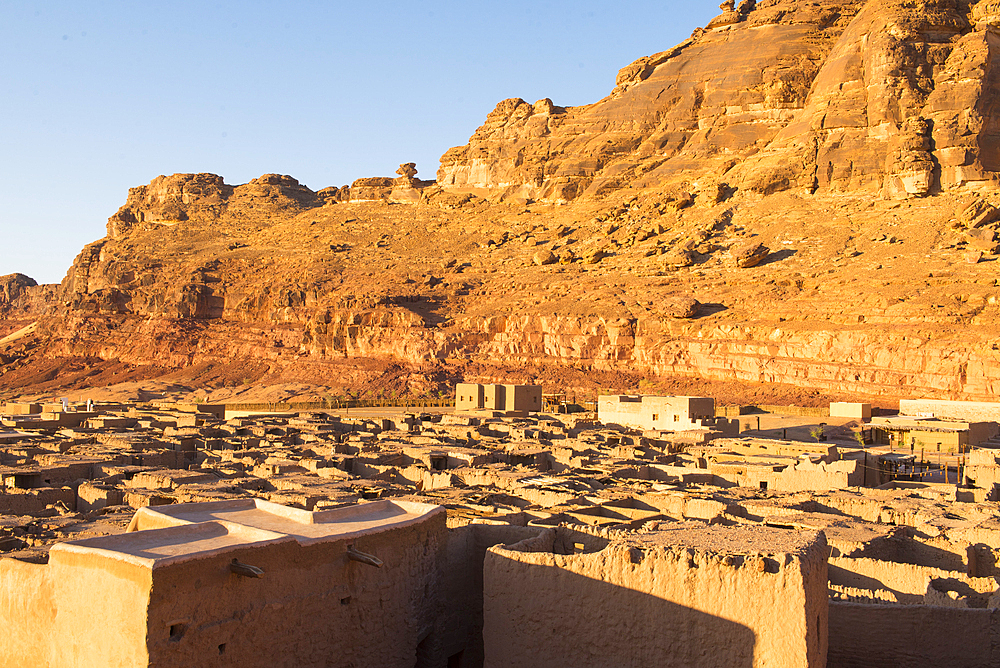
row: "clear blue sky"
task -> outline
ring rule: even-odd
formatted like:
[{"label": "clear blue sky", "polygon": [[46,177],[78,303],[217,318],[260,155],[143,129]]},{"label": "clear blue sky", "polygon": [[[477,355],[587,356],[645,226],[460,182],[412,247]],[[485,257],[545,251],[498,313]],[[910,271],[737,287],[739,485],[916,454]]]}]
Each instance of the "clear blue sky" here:
[{"label": "clear blue sky", "polygon": [[564,107],[595,102],[613,89],[616,71],[636,58],[675,46],[719,12],[716,1],[677,2],[562,0],[550,1],[333,2],[144,2],[5,0],[0,5],[0,275],[20,271],[42,282],[59,282],[82,245],[105,236],[105,220],[124,203],[128,188],[145,184],[160,174],[213,171],[235,186],[265,173],[287,173],[314,190],[367,176],[392,175],[401,162],[415,161],[421,178],[433,178],[443,151],[465,142],[499,100],[517,96],[532,102],[545,96]]}]

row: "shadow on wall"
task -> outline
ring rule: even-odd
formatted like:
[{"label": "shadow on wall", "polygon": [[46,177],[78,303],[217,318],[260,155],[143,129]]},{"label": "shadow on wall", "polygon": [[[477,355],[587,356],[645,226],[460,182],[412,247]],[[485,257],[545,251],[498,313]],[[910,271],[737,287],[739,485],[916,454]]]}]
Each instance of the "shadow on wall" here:
[{"label": "shadow on wall", "polygon": [[484,634],[487,667],[526,668],[543,665],[547,668],[646,666],[689,668],[750,668],[754,663],[755,633],[746,626],[625,587],[584,576],[553,566],[517,562],[514,570],[493,569],[490,575],[495,578],[505,572],[517,576],[517,582],[494,582],[487,593],[486,628]]},{"label": "shadow on wall", "polygon": [[873,666],[892,666],[896,668],[923,668],[927,666],[947,666],[951,668],[974,668],[997,665],[1000,660],[1000,609],[967,609],[917,605],[874,605],[831,601],[829,621],[830,639],[827,668],[867,668]]}]

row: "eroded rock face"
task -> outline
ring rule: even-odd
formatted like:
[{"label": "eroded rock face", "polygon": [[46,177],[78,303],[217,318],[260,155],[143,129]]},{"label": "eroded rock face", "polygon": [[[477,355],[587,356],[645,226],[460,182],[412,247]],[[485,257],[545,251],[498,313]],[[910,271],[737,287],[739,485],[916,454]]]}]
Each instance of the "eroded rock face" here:
[{"label": "eroded rock face", "polygon": [[225,184],[222,177],[214,174],[177,174],[157,177],[148,185],[130,189],[126,204],[107,221],[107,233],[110,240],[126,236],[136,228],[148,230],[158,225],[169,226],[188,220],[209,221],[218,220],[227,212],[238,215],[250,207],[257,216],[264,210],[274,212],[322,205],[323,199],[288,175],[266,174],[243,185],[235,187]]},{"label": "eroded rock face", "polygon": [[28,288],[37,286],[37,282],[33,279],[23,274],[17,273],[0,276],[0,311],[9,307],[19,300]]},{"label": "eroded rock face", "polygon": [[[267,175],[236,187],[209,173],[165,176],[130,191],[126,205],[108,221],[108,236],[83,248],[61,286],[32,286],[8,277],[0,302],[17,303],[0,320],[0,334],[37,322],[47,357],[77,356],[172,368],[250,358],[289,378],[324,374],[331,360],[356,365],[356,382],[365,383],[367,363],[532,366],[771,384],[890,397],[934,394],[951,398],[991,399],[1000,365],[995,329],[1000,307],[995,275],[1000,196],[986,188],[999,161],[993,112],[996,6],[945,2],[817,3],[765,0],[725,5],[722,16],[682,45],[624,67],[610,96],[592,106],[564,109],[545,99],[532,104],[516,98],[500,103],[468,145],[446,153],[438,186],[417,180],[413,163],[403,163],[397,173],[313,192],[289,176]],[[765,270],[745,270],[768,258]]]},{"label": "eroded rock face", "polygon": [[130,189],[127,201],[108,221],[107,232],[110,238],[123,237],[138,225],[145,223],[175,224],[194,215],[217,218],[234,189],[224,183],[222,177],[214,174],[196,174],[175,174],[171,176],[159,176],[147,185]]},{"label": "eroded rock face", "polygon": [[626,187],[653,187],[682,177],[708,183],[721,177],[738,189],[766,195],[790,189],[869,190],[893,199],[923,196],[938,189],[995,182],[1000,168],[1000,124],[994,120],[998,83],[994,63],[1000,40],[992,30],[1000,21],[1000,10],[995,2],[965,3],[956,0],[801,2],[771,0],[722,5],[724,13],[677,47],[631,63],[619,72],[614,89],[607,98],[589,106],[562,108],[545,99],[532,105],[516,97],[500,102],[466,145],[448,150],[442,158],[437,180],[442,186],[487,188],[509,198],[524,197],[560,202],[599,197]]}]

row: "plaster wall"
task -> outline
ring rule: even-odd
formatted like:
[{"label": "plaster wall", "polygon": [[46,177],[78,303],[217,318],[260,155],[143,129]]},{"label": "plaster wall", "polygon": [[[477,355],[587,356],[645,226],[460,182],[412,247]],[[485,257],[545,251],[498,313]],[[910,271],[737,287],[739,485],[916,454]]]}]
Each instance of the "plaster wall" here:
[{"label": "plaster wall", "polygon": [[[440,515],[425,523],[371,535],[301,546],[294,541],[249,547],[156,569],[150,598],[148,623],[150,660],[159,668],[186,668],[190,666],[232,666],[270,668],[339,665],[413,667],[417,661],[417,646],[424,640],[434,644],[437,590],[440,585],[436,556],[444,542],[444,517]],[[236,577],[227,568],[233,557],[265,571],[261,579]],[[348,543],[383,560],[381,569],[349,560],[345,555]],[[171,637],[171,627],[183,626],[181,637]]]},{"label": "plaster wall", "polygon": [[152,576],[148,569],[102,555],[88,554],[71,554],[51,551],[49,565],[56,607],[54,623],[55,639],[49,639],[46,645],[50,650],[50,661],[44,665],[53,668],[68,666],[83,668],[131,668],[149,664],[149,655],[146,645],[147,609]]},{"label": "plaster wall", "polygon": [[[446,630],[440,626],[446,526],[442,507],[383,501],[315,513],[249,500],[182,504],[160,510],[142,509],[133,519],[129,533],[58,544],[51,549],[49,564],[38,565],[2,558],[0,565],[0,668],[77,668],[231,666],[270,668],[342,665],[428,668],[447,665],[439,640]],[[239,576],[231,568],[234,559],[265,571],[261,578]],[[348,558],[348,546],[383,560],[379,568]]]},{"label": "plaster wall", "polygon": [[974,446],[984,442],[1000,434],[1000,423],[990,421],[970,422],[968,438],[968,444]]},{"label": "plaster wall", "polygon": [[47,565],[25,563],[12,559],[0,559],[0,626],[4,631],[0,636],[0,665],[4,668],[52,668],[66,666],[77,668],[129,668],[148,665],[146,645],[146,612],[150,582],[149,572],[142,568],[98,555],[79,555],[54,552]]},{"label": "plaster wall", "polygon": [[588,666],[778,667],[824,666],[827,646],[826,629],[827,604],[826,544],[820,533],[803,553],[774,555],[770,558],[736,557],[696,549],[652,545],[640,547],[608,541],[562,528],[547,530],[542,536],[510,546],[491,547],[484,566],[484,632],[486,667],[546,666],[550,668]]},{"label": "plaster wall", "polygon": [[483,385],[479,384],[463,383],[456,384],[456,411],[477,410],[483,408],[485,399],[484,394]]},{"label": "plaster wall", "polygon": [[872,416],[872,408],[870,403],[832,402],[829,411],[830,417],[839,417],[859,419],[870,419]]},{"label": "plaster wall", "polygon": [[861,486],[864,472],[858,461],[852,460],[839,460],[830,463],[822,462],[815,464],[800,462],[777,471],[765,466],[747,466],[746,468],[718,467],[708,466],[718,478],[742,487],[749,487],[788,492],[811,491],[822,491]]},{"label": "plaster wall", "polygon": [[484,661],[483,628],[483,604],[484,564],[488,549],[498,544],[515,542],[538,535],[543,529],[501,524],[468,523],[460,518],[449,521],[446,563],[447,577],[443,585],[442,595],[447,604],[441,607],[439,625],[445,629],[441,639],[443,656],[450,657],[461,654],[461,666],[482,666]]},{"label": "plaster wall", "polygon": [[[967,583],[974,589],[978,590],[990,585],[987,578],[971,578],[963,572],[951,571],[927,566],[865,558],[835,558],[829,558],[829,572],[830,582],[834,584],[868,590],[883,589],[892,591],[901,603],[922,604],[931,578],[955,580]],[[986,581],[981,583],[975,580]]]},{"label": "plaster wall", "polygon": [[481,410],[509,411],[514,412],[537,412],[542,410],[542,385],[482,384],[461,383],[456,385],[456,411]]},{"label": "plaster wall", "polygon": [[0,514],[13,515],[22,515],[38,513],[51,504],[62,502],[69,508],[75,510],[76,498],[76,491],[70,487],[41,487],[26,490],[0,488]]},{"label": "plaster wall", "polygon": [[30,668],[49,665],[49,650],[48,643],[54,621],[56,608],[52,581],[49,576],[50,569],[46,565],[28,563],[12,559],[0,559],[0,627],[3,631],[0,635],[0,668]]}]

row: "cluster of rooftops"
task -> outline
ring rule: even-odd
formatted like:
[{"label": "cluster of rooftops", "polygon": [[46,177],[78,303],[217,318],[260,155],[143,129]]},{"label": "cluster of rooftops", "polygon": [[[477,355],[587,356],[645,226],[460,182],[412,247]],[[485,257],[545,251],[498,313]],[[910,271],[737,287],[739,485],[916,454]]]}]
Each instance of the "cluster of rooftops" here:
[{"label": "cluster of rooftops", "polygon": [[[870,405],[834,405],[830,410],[789,408],[785,414],[716,406],[710,397],[600,396],[596,412],[543,412],[496,404],[501,396],[531,402],[541,391],[464,388],[464,396],[491,396],[494,406],[420,412],[394,408],[256,412],[203,404],[76,402],[5,405],[0,412],[0,550],[4,557],[43,565],[55,553],[113,553],[131,563],[171,563],[188,555],[285,540],[332,540],[424,517],[434,506],[445,509],[449,530],[473,524],[528,531],[571,527],[603,536],[706,527],[822,532],[828,549],[830,600],[868,605],[948,605],[969,608],[1000,607],[1000,521],[996,520],[1000,463],[1000,405],[929,401],[909,407],[912,415],[873,416]],[[142,532],[172,528],[163,546]]]}]

